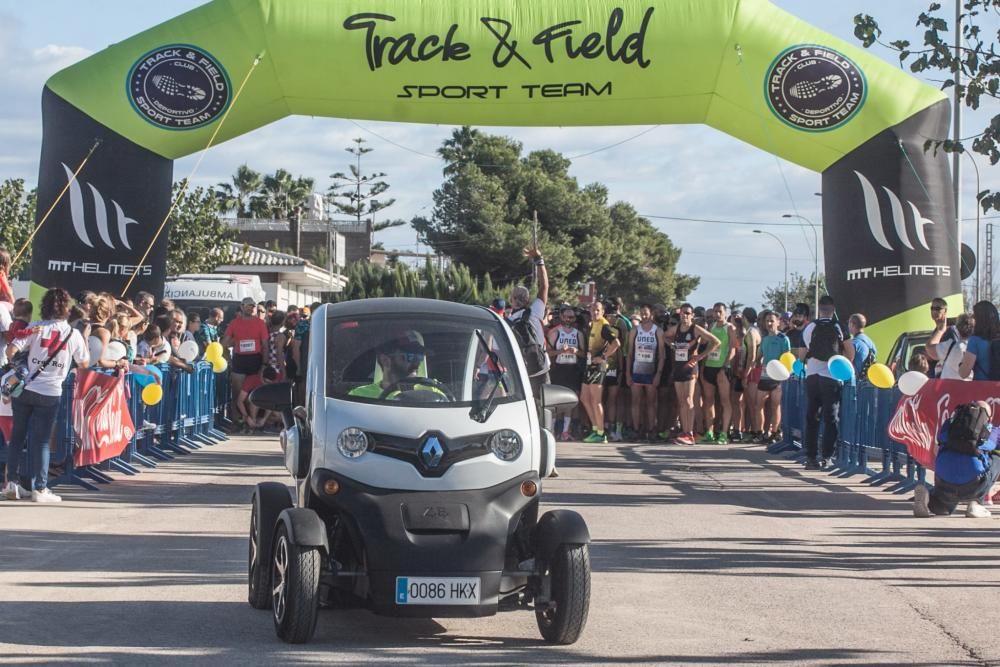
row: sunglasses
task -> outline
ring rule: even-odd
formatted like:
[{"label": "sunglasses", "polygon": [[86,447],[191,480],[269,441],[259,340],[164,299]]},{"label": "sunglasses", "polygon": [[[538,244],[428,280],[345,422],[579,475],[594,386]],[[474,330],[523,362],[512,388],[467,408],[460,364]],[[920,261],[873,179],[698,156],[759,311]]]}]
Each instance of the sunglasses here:
[{"label": "sunglasses", "polygon": [[426,355],[422,352],[417,352],[397,351],[396,353],[404,359],[408,363],[414,364],[415,363],[419,363],[423,361]]}]

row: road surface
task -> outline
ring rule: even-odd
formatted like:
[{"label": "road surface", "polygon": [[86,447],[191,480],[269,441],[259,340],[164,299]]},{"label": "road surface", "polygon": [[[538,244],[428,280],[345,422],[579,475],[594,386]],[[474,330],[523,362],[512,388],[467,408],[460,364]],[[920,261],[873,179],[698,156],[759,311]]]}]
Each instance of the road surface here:
[{"label": "road surface", "polygon": [[521,612],[474,620],[405,620],[380,618],[363,611],[322,611],[313,643],[289,647],[275,638],[269,613],[252,610],[246,602],[247,502],[255,482],[284,479],[274,438],[237,438],[91,492],[62,487],[63,506],[0,502],[0,662],[67,664],[301,665],[318,663],[511,665],[588,664],[1000,665],[1000,519],[912,518],[908,498],[870,489],[856,482],[809,472],[753,446],[683,447],[656,444],[560,445],[560,478],[544,483],[544,504],[581,511],[592,531],[593,595],[588,625],[580,643],[556,648],[540,642],[532,613]]}]

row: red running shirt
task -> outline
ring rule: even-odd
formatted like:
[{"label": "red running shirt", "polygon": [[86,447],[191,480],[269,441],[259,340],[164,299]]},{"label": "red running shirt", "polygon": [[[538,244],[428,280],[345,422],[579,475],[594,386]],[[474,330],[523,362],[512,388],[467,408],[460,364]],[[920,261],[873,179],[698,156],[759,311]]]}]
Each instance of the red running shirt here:
[{"label": "red running shirt", "polygon": [[226,333],[233,341],[233,353],[237,355],[253,355],[262,354],[266,348],[269,335],[265,322],[257,318],[237,318],[230,323]]}]

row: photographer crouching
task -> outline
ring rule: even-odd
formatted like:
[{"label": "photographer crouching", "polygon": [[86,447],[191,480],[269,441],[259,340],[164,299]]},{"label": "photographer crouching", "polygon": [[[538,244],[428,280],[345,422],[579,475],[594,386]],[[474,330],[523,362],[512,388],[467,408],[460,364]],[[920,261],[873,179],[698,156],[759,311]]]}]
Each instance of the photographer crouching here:
[{"label": "photographer crouching", "polygon": [[957,406],[951,418],[944,425],[939,436],[939,447],[935,467],[935,486],[932,492],[924,484],[916,487],[913,505],[914,516],[950,515],[961,501],[968,502],[966,518],[991,518],[991,513],[983,504],[1000,476],[1000,458],[997,451],[997,443],[1000,438],[1000,427],[991,427],[992,406],[984,401]]}]

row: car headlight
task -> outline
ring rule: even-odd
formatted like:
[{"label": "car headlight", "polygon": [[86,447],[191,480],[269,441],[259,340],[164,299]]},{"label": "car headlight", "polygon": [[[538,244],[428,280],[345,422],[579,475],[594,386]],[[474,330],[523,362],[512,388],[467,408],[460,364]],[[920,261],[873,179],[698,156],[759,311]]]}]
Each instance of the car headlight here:
[{"label": "car headlight", "polygon": [[369,443],[368,437],[364,431],[358,428],[351,427],[344,430],[340,433],[337,439],[337,446],[341,454],[347,458],[352,459],[357,458],[364,454],[368,449]]},{"label": "car headlight", "polygon": [[523,446],[521,438],[515,431],[504,429],[491,435],[488,441],[489,446],[494,455],[502,461],[512,461],[518,458],[522,452]]}]

